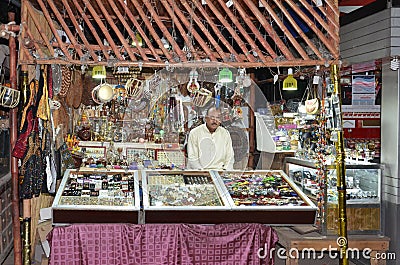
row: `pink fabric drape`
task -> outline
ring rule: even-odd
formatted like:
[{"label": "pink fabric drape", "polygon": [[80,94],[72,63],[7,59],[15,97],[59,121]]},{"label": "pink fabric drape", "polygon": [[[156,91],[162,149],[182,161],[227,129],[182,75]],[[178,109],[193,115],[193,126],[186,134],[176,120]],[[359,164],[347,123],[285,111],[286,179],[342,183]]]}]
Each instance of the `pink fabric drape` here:
[{"label": "pink fabric drape", "polygon": [[147,224],[143,225],[121,224],[78,224],[65,227],[55,227],[49,237],[51,246],[50,265],[125,265],[130,264],[151,265],[168,264],[175,265],[179,264],[186,265],[212,265],[222,264],[227,265],[255,265],[274,264],[272,259],[267,255],[259,257],[260,249],[262,249],[262,253],[269,253],[270,249],[274,247],[278,240],[277,234],[271,227],[260,224],[229,224],[207,225],[183,224]]}]

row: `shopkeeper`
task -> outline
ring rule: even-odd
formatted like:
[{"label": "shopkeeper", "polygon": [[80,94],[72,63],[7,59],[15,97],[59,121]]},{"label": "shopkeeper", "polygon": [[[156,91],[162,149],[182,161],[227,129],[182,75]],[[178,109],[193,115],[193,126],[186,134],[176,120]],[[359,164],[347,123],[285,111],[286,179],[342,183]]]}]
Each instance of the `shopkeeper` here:
[{"label": "shopkeeper", "polygon": [[211,169],[222,170],[232,170],[234,162],[234,154],[231,137],[229,131],[221,126],[221,111],[215,107],[211,107],[207,112],[205,119],[206,123],[199,126],[191,130],[188,139],[187,151],[188,153],[188,168],[191,169],[207,170]]}]

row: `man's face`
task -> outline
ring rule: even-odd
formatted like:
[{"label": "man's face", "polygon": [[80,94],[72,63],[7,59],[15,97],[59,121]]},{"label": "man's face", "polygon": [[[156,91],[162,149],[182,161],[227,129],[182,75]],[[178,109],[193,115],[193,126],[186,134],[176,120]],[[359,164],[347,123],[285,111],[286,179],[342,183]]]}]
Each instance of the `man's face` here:
[{"label": "man's face", "polygon": [[213,109],[212,111],[211,109],[206,117],[206,125],[210,132],[214,132],[218,127],[221,123],[221,115],[220,111]]}]

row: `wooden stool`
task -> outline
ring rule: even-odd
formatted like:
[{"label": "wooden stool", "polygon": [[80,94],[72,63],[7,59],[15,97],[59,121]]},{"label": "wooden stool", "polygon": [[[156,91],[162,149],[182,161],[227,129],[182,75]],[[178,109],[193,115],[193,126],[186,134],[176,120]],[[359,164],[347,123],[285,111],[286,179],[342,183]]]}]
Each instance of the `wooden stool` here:
[{"label": "wooden stool", "polygon": [[[286,265],[298,265],[298,257],[302,257],[302,255],[295,255],[295,249],[299,254],[303,250],[307,254],[311,248],[314,252],[327,251],[334,248],[339,250],[339,246],[337,241],[338,237],[332,235],[324,236],[316,232],[309,233],[303,235],[298,233],[289,227],[274,227],[279,236],[279,240],[278,244],[286,249]],[[359,250],[359,255],[361,258],[363,254],[363,250],[368,249],[372,250],[369,254],[370,258],[370,265],[386,264],[386,259],[377,259],[373,257],[380,257],[381,253],[385,253],[389,248],[389,244],[390,238],[373,235],[348,235],[348,258],[354,257],[352,250],[357,249]],[[339,258],[338,254],[336,258]]]}]

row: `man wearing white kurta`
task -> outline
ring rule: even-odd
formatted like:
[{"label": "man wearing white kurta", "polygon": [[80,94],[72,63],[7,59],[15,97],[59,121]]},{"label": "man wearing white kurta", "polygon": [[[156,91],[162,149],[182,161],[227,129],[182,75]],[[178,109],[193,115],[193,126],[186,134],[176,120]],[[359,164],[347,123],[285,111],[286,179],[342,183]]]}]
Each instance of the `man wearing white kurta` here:
[{"label": "man wearing white kurta", "polygon": [[224,128],[220,126],[221,122],[221,111],[213,107],[208,110],[205,120],[207,122],[195,128],[189,134],[187,150],[188,150],[188,169],[194,169],[207,170],[211,169],[222,170],[232,170],[234,162],[234,153],[230,133]]}]

